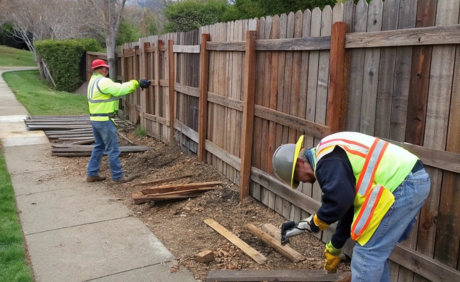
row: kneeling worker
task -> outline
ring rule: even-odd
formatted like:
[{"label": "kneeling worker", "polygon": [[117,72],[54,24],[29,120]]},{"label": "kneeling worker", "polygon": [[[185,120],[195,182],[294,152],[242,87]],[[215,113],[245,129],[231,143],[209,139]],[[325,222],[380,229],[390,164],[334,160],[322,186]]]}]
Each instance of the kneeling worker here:
[{"label": "kneeling worker", "polygon": [[340,261],[341,249],[350,236],[356,242],[351,260],[352,281],[370,282],[375,281],[390,281],[388,258],[397,243],[406,239],[415,224],[417,215],[429,193],[430,187],[430,179],[421,162],[415,155],[400,147],[371,136],[355,132],[340,132],[324,137],[316,147],[308,149],[302,148],[304,136],[300,137],[297,144],[285,144],[278,147],[273,156],[273,166],[275,175],[295,189],[299,182],[314,183],[317,179],[323,193],[321,206],[317,213],[297,223],[292,222],[283,224],[282,233],[288,237],[299,233],[303,230],[315,233],[325,229],[334,222],[338,222],[331,241],[327,243],[324,253],[325,263],[324,268],[330,272],[335,272]]},{"label": "kneeling worker", "polygon": [[89,83],[87,94],[91,122],[95,141],[95,145],[91,155],[87,169],[87,176],[86,181],[91,182],[102,181],[107,178],[99,175],[99,169],[102,157],[104,152],[108,155],[110,168],[113,181],[123,183],[131,181],[131,179],[125,176],[122,172],[122,166],[119,158],[120,152],[118,143],[117,130],[114,122],[112,118],[118,110],[119,101],[119,97],[134,92],[138,87],[145,88],[150,85],[150,81],[143,79],[139,81],[133,80],[123,83],[117,83],[106,77],[109,73],[109,66],[104,60],[96,59],[92,63],[93,74]]}]

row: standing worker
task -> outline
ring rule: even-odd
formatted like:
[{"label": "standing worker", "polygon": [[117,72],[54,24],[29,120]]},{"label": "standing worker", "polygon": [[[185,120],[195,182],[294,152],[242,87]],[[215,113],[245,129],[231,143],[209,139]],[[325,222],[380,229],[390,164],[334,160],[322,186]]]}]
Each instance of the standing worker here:
[{"label": "standing worker", "polygon": [[429,193],[430,179],[421,162],[415,155],[400,147],[371,136],[355,132],[340,132],[324,137],[316,147],[308,149],[302,148],[304,136],[300,137],[297,144],[285,144],[278,147],[273,156],[273,167],[276,176],[293,188],[297,187],[299,181],[313,183],[317,180],[323,193],[321,206],[317,213],[297,223],[293,222],[283,223],[282,236],[289,237],[307,231],[315,233],[324,230],[331,224],[338,221],[336,229],[331,241],[327,243],[324,252],[325,263],[324,268],[330,272],[335,272],[339,264],[341,250],[347,239],[351,237],[356,243],[353,251],[351,265],[352,281],[370,282],[375,281],[390,282],[388,259],[396,244],[406,239],[415,224],[417,215]]},{"label": "standing worker", "polygon": [[107,178],[99,175],[99,169],[102,157],[104,152],[108,155],[110,168],[113,181],[119,183],[124,183],[132,180],[124,175],[119,157],[120,153],[118,142],[117,131],[113,117],[118,109],[119,101],[119,97],[134,92],[138,87],[145,88],[150,85],[150,81],[143,79],[139,81],[133,80],[123,83],[117,83],[106,77],[109,73],[109,65],[103,60],[97,59],[92,62],[92,66],[93,74],[88,85],[88,89],[87,93],[90,116],[95,141],[95,145],[88,164],[86,181],[91,182],[102,181]]}]

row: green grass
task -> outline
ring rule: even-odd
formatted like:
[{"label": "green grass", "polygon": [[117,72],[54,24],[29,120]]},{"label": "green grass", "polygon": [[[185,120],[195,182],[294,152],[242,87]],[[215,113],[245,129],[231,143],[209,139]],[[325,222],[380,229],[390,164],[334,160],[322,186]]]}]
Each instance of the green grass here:
[{"label": "green grass", "polygon": [[138,128],[135,130],[135,134],[139,137],[145,137],[147,135],[145,129]]},{"label": "green grass", "polygon": [[32,52],[4,46],[0,44],[0,58],[1,66],[36,66],[33,56]]},{"label": "green grass", "polygon": [[6,167],[5,161],[0,149],[0,235],[0,281],[15,281],[20,282],[33,281],[32,273],[28,266],[25,252],[25,248],[23,240],[23,236],[18,216],[14,193],[9,174]]},{"label": "green grass", "polygon": [[4,79],[15,94],[18,101],[22,103],[31,115],[84,115],[88,114],[88,106],[86,96],[72,93],[56,91],[50,88],[45,82],[40,79],[38,70],[34,70],[30,71],[22,71],[6,72],[2,74]]}]

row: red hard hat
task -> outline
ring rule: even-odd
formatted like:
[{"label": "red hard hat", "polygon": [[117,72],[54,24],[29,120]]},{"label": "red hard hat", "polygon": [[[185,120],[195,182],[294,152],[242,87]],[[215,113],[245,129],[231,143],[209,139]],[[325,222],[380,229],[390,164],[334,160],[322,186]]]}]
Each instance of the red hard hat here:
[{"label": "red hard hat", "polygon": [[100,67],[104,67],[109,68],[109,66],[104,60],[100,59],[97,59],[92,62],[91,67],[93,70]]}]

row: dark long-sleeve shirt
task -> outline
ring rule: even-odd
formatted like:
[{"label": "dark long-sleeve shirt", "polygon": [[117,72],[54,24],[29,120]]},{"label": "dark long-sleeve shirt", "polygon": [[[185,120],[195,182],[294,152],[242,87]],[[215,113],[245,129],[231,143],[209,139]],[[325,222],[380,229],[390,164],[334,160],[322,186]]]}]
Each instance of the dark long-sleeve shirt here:
[{"label": "dark long-sleeve shirt", "polygon": [[323,192],[322,199],[322,204],[317,213],[317,217],[325,223],[330,224],[338,221],[337,227],[331,241],[335,248],[342,248],[346,241],[350,236],[351,226],[353,219],[354,209],[353,204],[356,194],[356,182],[350,162],[344,150],[337,145],[334,150],[325,156],[317,163],[315,172],[317,180]]}]

